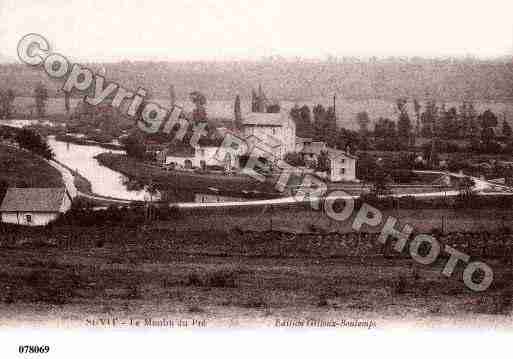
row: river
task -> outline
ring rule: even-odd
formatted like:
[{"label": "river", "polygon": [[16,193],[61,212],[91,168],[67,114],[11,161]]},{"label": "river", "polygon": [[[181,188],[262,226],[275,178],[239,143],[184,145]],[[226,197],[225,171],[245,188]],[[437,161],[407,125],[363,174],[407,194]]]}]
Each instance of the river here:
[{"label": "river", "polygon": [[48,143],[55,155],[55,159],[60,162],[79,173],[91,183],[92,192],[99,195],[129,200],[144,200],[149,198],[149,194],[145,190],[137,191],[128,190],[124,182],[127,179],[121,174],[106,167],[101,165],[94,157],[99,154],[105,152],[110,152],[123,155],[124,151],[110,151],[98,146],[80,145],[58,141],[52,136],[48,137]]},{"label": "river", "polygon": [[[54,136],[48,136],[48,143],[55,155],[55,160],[78,172],[91,183],[92,193],[104,196],[127,200],[146,200],[150,197],[147,191],[143,190],[138,191],[128,190],[124,182],[127,178],[119,173],[99,164],[99,163],[94,157],[101,153],[109,151],[103,148],[99,146],[79,145],[55,140]],[[20,128],[34,124],[41,124],[49,126],[55,126],[51,121],[43,121],[19,119],[1,121],[3,125]],[[113,153],[124,154],[124,151],[111,151]]]},{"label": "river", "polygon": [[[55,155],[55,160],[65,165],[71,169],[77,172],[91,183],[91,189],[94,194],[124,200],[134,200],[145,201],[151,198],[158,199],[159,195],[150,196],[146,190],[129,190],[126,185],[126,177],[120,173],[101,165],[94,157],[101,153],[109,152],[117,154],[126,154],[121,150],[109,150],[97,145],[80,145],[56,140],[54,136],[49,136],[47,139],[48,143]],[[166,199],[175,202],[194,202],[198,203],[213,202],[238,202],[246,199],[239,197],[225,196],[217,194],[216,188],[209,188],[204,191],[198,192],[188,190],[168,191],[165,195]],[[5,125],[20,128],[42,122],[35,120],[16,119],[1,122]],[[42,124],[54,126],[51,122]]]}]

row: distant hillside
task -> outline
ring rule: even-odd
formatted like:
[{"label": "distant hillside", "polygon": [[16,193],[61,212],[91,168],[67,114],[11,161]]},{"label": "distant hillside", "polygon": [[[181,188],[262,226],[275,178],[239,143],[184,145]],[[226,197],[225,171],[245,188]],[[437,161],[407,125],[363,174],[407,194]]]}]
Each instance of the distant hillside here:
[{"label": "distant hillside", "polygon": [[[488,61],[471,59],[461,60],[395,59],[371,61],[345,60],[338,62],[264,61],[254,62],[128,62],[87,65],[98,71],[102,69],[109,80],[116,80],[127,88],[145,87],[157,98],[168,98],[169,85],[173,84],[178,98],[185,99],[188,93],[194,90],[203,91],[210,100],[233,100],[236,94],[249,99],[251,89],[261,84],[269,97],[284,100],[297,101],[327,99],[335,93],[340,97],[355,100],[369,99],[394,100],[401,96],[420,99],[433,98],[439,101],[459,101],[464,98],[486,101],[513,101],[513,63],[511,59]],[[20,95],[31,95],[35,83],[42,80],[51,91],[51,95],[58,96],[57,90],[60,83],[50,80],[42,70],[18,64],[2,64],[0,68],[0,86],[12,88]]]}]

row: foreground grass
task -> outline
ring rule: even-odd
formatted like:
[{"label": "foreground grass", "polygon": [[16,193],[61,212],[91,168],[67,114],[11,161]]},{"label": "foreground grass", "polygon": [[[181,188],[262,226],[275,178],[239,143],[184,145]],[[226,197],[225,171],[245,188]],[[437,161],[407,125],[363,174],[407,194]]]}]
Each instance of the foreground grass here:
[{"label": "foreground grass", "polygon": [[[163,229],[185,231],[192,229],[201,231],[238,229],[263,231],[272,229],[296,232],[310,231],[313,227],[326,232],[336,231],[345,233],[354,231],[352,227],[358,211],[354,211],[352,216],[344,221],[337,221],[330,219],[323,211],[310,209],[307,204],[294,204],[282,206],[270,206],[254,208],[229,208],[182,210],[183,215],[180,219],[170,222],[158,222],[153,225]],[[445,209],[385,209],[381,210],[383,217],[381,225],[374,227],[368,227],[364,225],[364,230],[371,232],[380,231],[385,221],[389,217],[397,218],[398,222],[395,227],[400,228],[406,224],[410,225],[418,232],[429,233],[434,230],[457,231],[494,231],[505,226],[511,226],[513,222],[513,212],[509,209],[494,208],[476,209],[465,208],[459,209],[447,208]]]},{"label": "foreground grass", "polygon": [[177,232],[144,226],[114,226],[107,228],[98,227],[11,231],[0,234],[0,315],[2,325],[19,325],[25,322],[45,322],[58,320],[62,323],[83,326],[86,319],[110,316],[147,318],[192,317],[206,318],[215,325],[251,325],[258,323],[271,326],[275,318],[375,318],[379,319],[416,321],[437,318],[503,318],[510,313],[513,284],[511,269],[498,259],[488,259],[495,272],[494,285],[484,293],[475,293],[464,287],[459,270],[449,279],[440,274],[444,260],[433,266],[418,266],[406,257],[384,258],[378,249],[372,256],[340,248],[336,255],[325,249],[335,246],[334,242],[324,243],[314,235],[307,242],[276,234],[252,239],[233,233],[215,231],[203,232]]}]

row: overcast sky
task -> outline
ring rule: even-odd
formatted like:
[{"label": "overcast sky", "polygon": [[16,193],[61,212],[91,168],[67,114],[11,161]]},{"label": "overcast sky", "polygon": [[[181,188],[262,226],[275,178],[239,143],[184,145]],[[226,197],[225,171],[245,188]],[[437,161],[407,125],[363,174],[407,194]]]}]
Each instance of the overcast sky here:
[{"label": "overcast sky", "polygon": [[329,56],[379,56],[424,56],[428,57],[469,55],[488,58],[513,54],[513,2],[497,0],[478,1],[466,0],[430,0],[424,1],[380,0],[334,1],[272,0],[207,0],[203,1],[177,0],[153,1],[89,0],[0,0],[0,54],[16,59],[16,44],[23,35],[33,32],[43,35],[49,40],[53,49],[75,60],[88,61],[110,61],[126,59],[193,60],[257,59],[270,56],[296,57],[325,59]]}]

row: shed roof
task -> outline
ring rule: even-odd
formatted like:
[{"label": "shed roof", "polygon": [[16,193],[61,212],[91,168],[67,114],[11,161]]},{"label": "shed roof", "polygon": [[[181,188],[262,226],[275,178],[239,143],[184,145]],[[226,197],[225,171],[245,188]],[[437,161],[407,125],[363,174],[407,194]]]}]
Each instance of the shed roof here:
[{"label": "shed roof", "polygon": [[67,195],[65,188],[8,188],[1,206],[0,207],[0,212],[59,212],[63,202],[64,196]]}]

